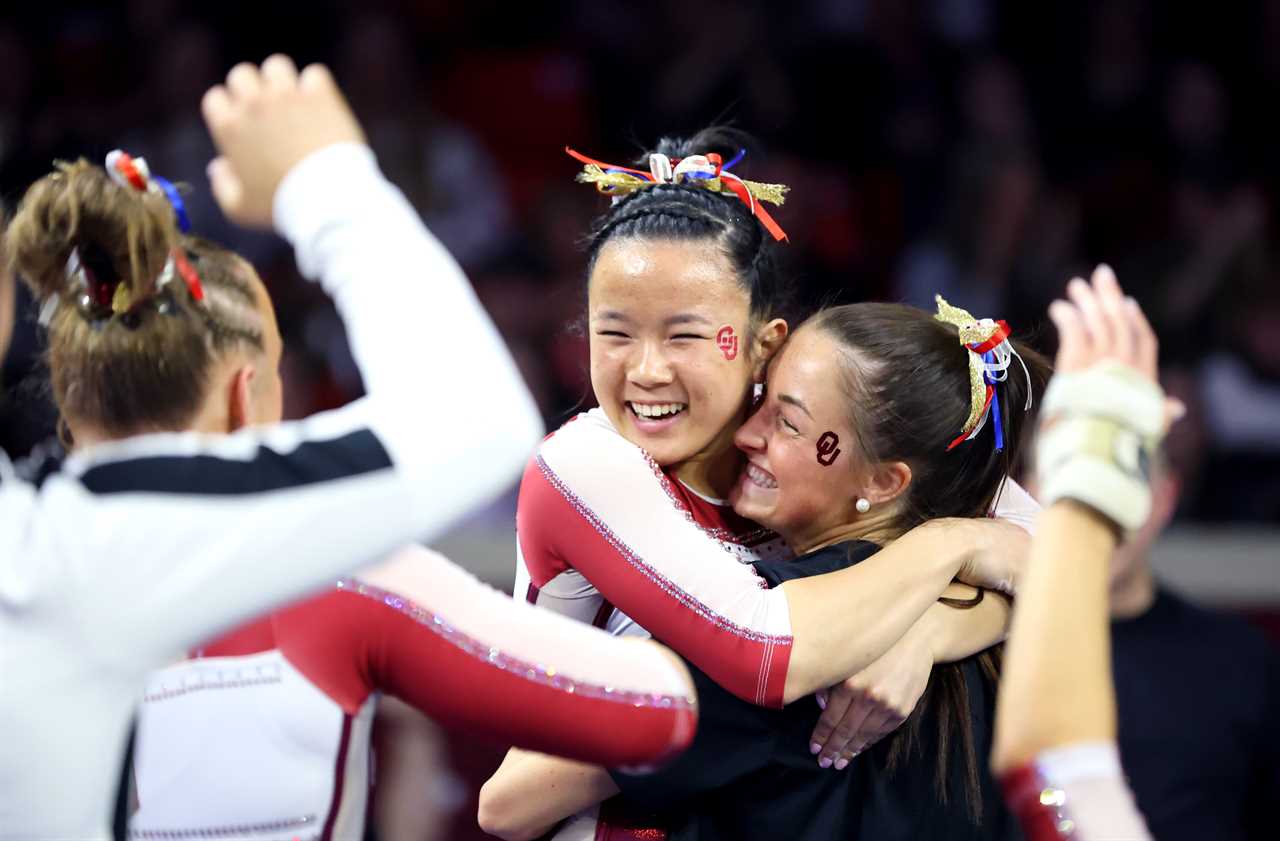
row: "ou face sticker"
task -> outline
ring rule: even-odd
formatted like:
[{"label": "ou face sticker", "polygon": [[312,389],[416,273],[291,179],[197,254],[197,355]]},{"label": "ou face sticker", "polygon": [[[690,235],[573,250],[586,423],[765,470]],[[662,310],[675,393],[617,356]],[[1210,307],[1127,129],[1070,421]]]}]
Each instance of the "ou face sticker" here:
[{"label": "ou face sticker", "polygon": [[727,361],[731,361],[735,359],[738,353],[738,338],[735,333],[734,328],[730,325],[726,324],[719,328],[715,336],[716,343]]},{"label": "ou face sticker", "polygon": [[838,435],[831,431],[825,431],[816,443],[816,458],[820,465],[829,466],[833,463],[840,453]]}]

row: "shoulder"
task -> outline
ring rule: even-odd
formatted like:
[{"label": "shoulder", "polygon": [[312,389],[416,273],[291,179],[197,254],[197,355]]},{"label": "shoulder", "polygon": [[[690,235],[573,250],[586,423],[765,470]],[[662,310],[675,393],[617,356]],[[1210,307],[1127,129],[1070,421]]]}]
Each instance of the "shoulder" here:
[{"label": "shoulder", "polygon": [[612,424],[603,410],[597,408],[575,415],[557,429],[546,436],[538,448],[538,455],[571,453],[578,452],[597,447],[610,445],[640,453],[644,452],[623,437]]}]

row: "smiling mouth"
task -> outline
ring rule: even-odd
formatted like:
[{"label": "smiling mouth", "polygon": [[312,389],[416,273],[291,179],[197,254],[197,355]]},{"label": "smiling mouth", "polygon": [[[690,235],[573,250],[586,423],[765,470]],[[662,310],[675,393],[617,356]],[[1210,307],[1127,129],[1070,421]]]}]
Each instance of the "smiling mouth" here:
[{"label": "smiling mouth", "polygon": [[777,482],[771,474],[752,463],[748,463],[745,470],[745,474],[752,483],[758,486],[769,489],[776,489],[778,486]]},{"label": "smiling mouth", "polygon": [[664,420],[676,417],[687,408],[687,404],[680,403],[641,404],[628,401],[626,404],[629,410],[638,418],[644,420]]}]

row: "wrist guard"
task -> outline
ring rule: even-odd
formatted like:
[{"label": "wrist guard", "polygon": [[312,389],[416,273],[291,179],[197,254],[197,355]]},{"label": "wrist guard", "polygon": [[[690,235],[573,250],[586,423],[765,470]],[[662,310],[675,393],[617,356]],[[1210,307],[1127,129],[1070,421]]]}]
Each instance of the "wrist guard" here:
[{"label": "wrist guard", "polygon": [[1165,431],[1163,390],[1130,367],[1110,360],[1076,372],[1053,375],[1042,404],[1042,422],[1036,449],[1036,460],[1041,502],[1047,507],[1059,499],[1072,499],[1090,506],[1128,532],[1138,529],[1146,520],[1151,509],[1150,461]]}]

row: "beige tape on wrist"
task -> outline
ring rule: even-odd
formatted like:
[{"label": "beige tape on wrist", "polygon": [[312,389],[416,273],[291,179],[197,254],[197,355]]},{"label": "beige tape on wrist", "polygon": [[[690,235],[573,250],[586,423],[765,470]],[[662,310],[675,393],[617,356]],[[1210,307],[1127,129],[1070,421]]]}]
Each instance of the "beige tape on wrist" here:
[{"label": "beige tape on wrist", "polygon": [[1151,513],[1150,460],[1164,433],[1164,394],[1158,386],[1131,368],[1116,362],[1104,362],[1082,371],[1054,375],[1046,392],[1042,410],[1043,419],[1036,448],[1040,498],[1045,507],[1060,499],[1072,499],[1091,506],[1126,531],[1137,530]]}]

